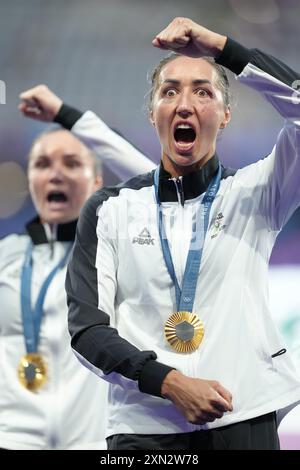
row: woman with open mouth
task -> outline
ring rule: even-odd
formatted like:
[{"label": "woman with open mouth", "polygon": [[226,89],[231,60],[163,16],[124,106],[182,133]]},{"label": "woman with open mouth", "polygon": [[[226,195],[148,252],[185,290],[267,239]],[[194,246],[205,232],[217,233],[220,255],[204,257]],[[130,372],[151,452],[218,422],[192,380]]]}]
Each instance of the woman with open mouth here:
[{"label": "woman with open mouth", "polygon": [[[104,188],[92,196],[80,215],[76,240],[68,271],[66,284],[69,309],[69,324],[74,352],[83,364],[110,384],[107,438],[109,449],[187,450],[218,449],[279,449],[276,411],[290,407],[300,399],[300,377],[271,318],[267,292],[268,262],[277,234],[300,202],[299,115],[299,94],[292,86],[298,75],[280,61],[258,50],[248,49],[229,38],[211,31],[186,18],[175,18],[153,41],[154,47],[174,51],[159,63],[153,73],[149,109],[151,122],[157,131],[162,153],[161,163],[154,171],[134,178],[114,188]],[[227,77],[222,65],[234,72],[238,80],[261,94],[286,121],[273,149],[267,157],[236,172],[223,167],[216,153],[216,142],[219,131],[228,125],[231,115]]]},{"label": "woman with open mouth", "polygon": [[82,113],[63,104],[61,100],[45,86],[38,86],[21,94],[20,108],[24,115],[44,121],[57,121],[67,129],[57,128],[39,135],[33,144],[29,153],[28,170],[29,190],[38,216],[27,224],[27,233],[23,235],[11,234],[0,242],[1,349],[0,362],[0,448],[16,450],[65,449],[97,449],[106,448],[104,433],[106,418],[107,386],[79,365],[71,349],[67,323],[67,307],[64,286],[67,262],[75,239],[76,225],[80,210],[90,195],[102,185],[101,161],[110,164],[110,169],[122,178],[153,168],[154,164],[120,136],[111,130],[92,112]]}]

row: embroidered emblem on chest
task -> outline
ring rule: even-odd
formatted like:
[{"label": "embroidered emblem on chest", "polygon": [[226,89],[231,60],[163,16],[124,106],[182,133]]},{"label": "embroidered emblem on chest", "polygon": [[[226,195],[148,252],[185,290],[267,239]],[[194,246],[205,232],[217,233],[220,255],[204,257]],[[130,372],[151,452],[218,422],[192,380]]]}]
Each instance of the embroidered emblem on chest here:
[{"label": "embroidered emblem on chest", "polygon": [[224,217],[222,213],[223,212],[219,212],[215,218],[215,219],[212,220],[212,226],[210,230],[211,239],[216,238],[219,234],[220,232],[224,230],[226,226],[223,222],[224,222]]}]

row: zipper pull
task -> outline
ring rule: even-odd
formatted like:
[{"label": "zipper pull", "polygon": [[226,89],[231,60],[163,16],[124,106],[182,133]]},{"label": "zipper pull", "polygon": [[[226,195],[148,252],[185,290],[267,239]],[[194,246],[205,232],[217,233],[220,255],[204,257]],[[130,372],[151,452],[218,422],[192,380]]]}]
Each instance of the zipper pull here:
[{"label": "zipper pull", "polygon": [[183,207],[184,205],[184,194],[182,182],[180,178],[176,178],[175,183],[176,185],[179,198],[179,201]]}]

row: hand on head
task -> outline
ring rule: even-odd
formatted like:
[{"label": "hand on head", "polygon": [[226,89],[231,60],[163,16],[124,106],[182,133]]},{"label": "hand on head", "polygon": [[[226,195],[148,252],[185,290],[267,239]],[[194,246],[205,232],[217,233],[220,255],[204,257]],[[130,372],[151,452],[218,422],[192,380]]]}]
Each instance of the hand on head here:
[{"label": "hand on head", "polygon": [[38,120],[46,122],[52,122],[60,109],[63,103],[61,99],[56,95],[45,85],[39,85],[32,88],[21,93],[20,96],[21,102],[18,107],[24,116],[32,118]]},{"label": "hand on head", "polygon": [[193,21],[187,18],[183,18],[179,17],[174,19],[168,26],[157,35],[151,43],[156,47],[173,51],[191,57],[200,57],[207,56],[216,57],[223,49],[227,39],[227,37],[211,31],[199,25]]}]

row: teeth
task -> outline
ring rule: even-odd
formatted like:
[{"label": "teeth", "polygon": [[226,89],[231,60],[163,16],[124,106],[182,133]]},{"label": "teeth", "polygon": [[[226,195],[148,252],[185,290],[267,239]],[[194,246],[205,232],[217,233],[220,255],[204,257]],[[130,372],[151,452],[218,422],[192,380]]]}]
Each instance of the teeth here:
[{"label": "teeth", "polygon": [[191,128],[193,127],[188,124],[178,124],[180,125],[176,126],[176,129],[193,129]]}]

